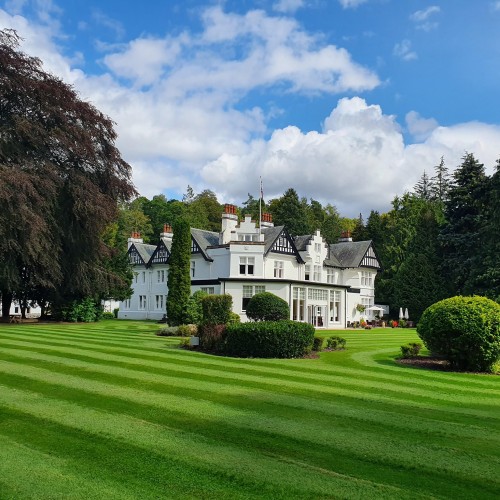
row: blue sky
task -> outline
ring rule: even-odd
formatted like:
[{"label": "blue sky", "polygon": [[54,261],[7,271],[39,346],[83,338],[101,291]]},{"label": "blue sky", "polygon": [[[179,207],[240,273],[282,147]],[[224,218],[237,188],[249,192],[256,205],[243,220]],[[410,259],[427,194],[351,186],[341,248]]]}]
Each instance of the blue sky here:
[{"label": "blue sky", "polygon": [[442,156],[451,171],[466,151],[473,152],[492,174],[496,158],[500,158],[500,93],[496,88],[500,75],[500,0],[298,0],[182,1],[150,0],[140,3],[124,0],[9,0],[0,2],[0,26],[15,28],[24,39],[23,50],[43,59],[46,68],[75,86],[83,98],[92,102],[115,121],[121,153],[133,168],[133,180],[140,193],[150,197],[163,191],[169,198],[182,196],[188,184],[198,192],[206,188],[216,191],[220,201],[242,203],[249,193],[258,195],[258,178],[262,175],[266,199],[280,195],[291,186],[301,195],[336,205],[342,215],[351,216],[374,209],[387,211],[394,196],[412,188],[425,169],[430,175]]}]

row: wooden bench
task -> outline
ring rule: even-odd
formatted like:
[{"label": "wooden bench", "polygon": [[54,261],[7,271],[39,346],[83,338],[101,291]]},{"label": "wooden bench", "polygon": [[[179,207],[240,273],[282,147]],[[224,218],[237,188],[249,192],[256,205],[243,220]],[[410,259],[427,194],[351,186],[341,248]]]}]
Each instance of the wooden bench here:
[{"label": "wooden bench", "polygon": [[19,315],[11,314],[13,315],[9,315],[9,323],[21,323],[21,316]]}]

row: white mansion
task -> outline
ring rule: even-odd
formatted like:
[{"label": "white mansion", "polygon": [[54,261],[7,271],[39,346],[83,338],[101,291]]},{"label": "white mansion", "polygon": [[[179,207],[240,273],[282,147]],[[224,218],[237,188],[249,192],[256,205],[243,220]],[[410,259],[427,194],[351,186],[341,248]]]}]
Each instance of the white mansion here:
[{"label": "white mansion", "polygon": [[[220,233],[191,228],[192,243],[191,252],[191,291],[203,290],[210,294],[230,294],[233,298],[233,311],[240,315],[242,321],[246,321],[246,304],[254,294],[265,291],[275,294],[290,303],[290,319],[310,323],[319,328],[345,328],[350,322],[373,318],[373,312],[360,312],[359,304],[367,308],[374,305],[374,278],[380,266],[371,241],[353,242],[348,234],[344,234],[338,244],[327,244],[318,231],[313,235],[291,237],[284,226],[274,226],[270,214],[262,214],[260,229],[247,215],[242,222],[238,220],[235,205],[225,205]],[[128,255],[134,267],[133,296],[120,304],[119,319],[161,319],[166,312],[167,279],[173,232],[170,226],[165,226],[158,245],[144,244],[139,234],[133,233],[128,242]]]}]

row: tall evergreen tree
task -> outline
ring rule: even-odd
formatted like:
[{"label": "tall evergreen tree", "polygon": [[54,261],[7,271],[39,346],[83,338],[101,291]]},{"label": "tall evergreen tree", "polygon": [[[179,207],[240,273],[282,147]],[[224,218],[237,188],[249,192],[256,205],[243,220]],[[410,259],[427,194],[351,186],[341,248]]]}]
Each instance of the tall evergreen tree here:
[{"label": "tall evergreen tree", "polygon": [[407,307],[413,320],[418,321],[421,315],[426,308],[446,296],[446,288],[442,274],[442,257],[438,240],[440,226],[443,222],[442,204],[435,201],[428,201],[417,208],[419,212],[415,224],[415,235],[409,244],[403,260],[393,279],[393,302],[400,307]]},{"label": "tall evergreen tree", "polygon": [[496,301],[500,302],[500,160],[497,160],[495,173],[489,178],[485,198],[483,223],[480,232],[479,237],[482,244],[476,249],[479,255],[475,262],[476,264],[472,271],[474,279],[474,293],[486,296]]},{"label": "tall evergreen tree", "polygon": [[431,189],[432,197],[440,202],[444,202],[447,198],[449,188],[451,183],[449,173],[444,161],[444,157],[441,157],[440,164],[434,167],[435,171],[435,175],[431,179]]},{"label": "tall evergreen tree", "polygon": [[431,199],[432,195],[433,188],[431,180],[427,174],[424,169],[424,171],[419,181],[414,188],[414,192],[417,197],[422,199],[427,200]]},{"label": "tall evergreen tree", "polygon": [[474,269],[478,268],[481,257],[478,251],[482,243],[480,237],[481,229],[484,222],[486,193],[488,182],[483,165],[476,160],[473,154],[467,153],[463,158],[463,162],[456,170],[453,175],[453,183],[448,192],[448,198],[445,203],[445,211],[446,223],[441,231],[440,238],[445,254],[445,268],[449,278],[450,293],[454,295],[461,294],[467,295],[474,292]]},{"label": "tall evergreen tree", "polygon": [[186,220],[180,219],[173,225],[173,235],[167,283],[168,291],[166,305],[169,324],[174,326],[182,324],[187,320],[188,314],[188,303],[191,293],[190,263],[191,253],[191,233],[189,224]]},{"label": "tall evergreen tree", "polygon": [[301,235],[309,233],[307,207],[301,202],[295,189],[289,188],[282,197],[271,201],[269,205],[269,209],[276,225],[285,225],[291,235]]}]

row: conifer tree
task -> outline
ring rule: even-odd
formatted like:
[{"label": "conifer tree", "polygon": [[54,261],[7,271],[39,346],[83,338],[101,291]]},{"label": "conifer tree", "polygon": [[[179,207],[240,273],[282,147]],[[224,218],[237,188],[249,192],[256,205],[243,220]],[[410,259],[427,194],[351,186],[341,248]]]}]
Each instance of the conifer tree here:
[{"label": "conifer tree", "polygon": [[479,249],[481,245],[480,233],[484,222],[485,214],[486,191],[488,184],[488,179],[485,173],[484,165],[479,163],[472,154],[468,153],[463,158],[463,162],[456,170],[453,175],[453,183],[448,192],[448,198],[445,203],[445,212],[446,222],[440,235],[440,239],[443,245],[445,260],[445,265],[451,287],[450,291],[453,295],[464,294],[470,294],[474,292],[474,269],[478,267],[478,261],[482,258]]},{"label": "conifer tree", "polygon": [[431,197],[433,188],[432,183],[424,169],[423,174],[420,179],[418,183],[414,186],[414,192],[416,196],[424,200],[429,200]]},{"label": "conifer tree", "polygon": [[434,167],[435,171],[435,176],[432,177],[430,181],[431,183],[431,188],[432,198],[436,199],[440,202],[444,202],[446,200],[448,191],[450,187],[450,177],[448,172],[448,168],[445,166],[444,157],[441,157],[440,164]]},{"label": "conifer tree", "polygon": [[190,263],[191,251],[191,236],[190,227],[187,221],[180,219],[173,226],[173,235],[171,253],[169,261],[169,268],[167,284],[168,288],[168,292],[166,304],[167,308],[167,315],[169,324],[175,326],[182,324],[187,320],[188,314],[188,303],[191,293]]}]

